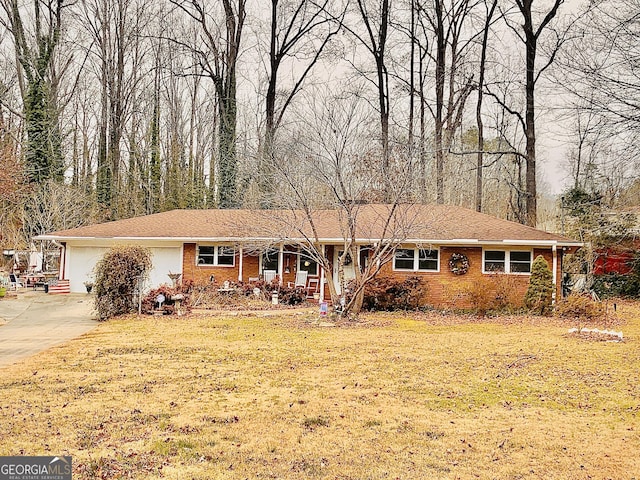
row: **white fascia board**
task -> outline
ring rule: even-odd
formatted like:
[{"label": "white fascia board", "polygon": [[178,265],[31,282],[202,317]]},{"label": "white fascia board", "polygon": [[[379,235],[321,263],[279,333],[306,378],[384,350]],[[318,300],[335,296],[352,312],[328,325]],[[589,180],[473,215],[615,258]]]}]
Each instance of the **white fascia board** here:
[{"label": "white fascia board", "polygon": [[572,246],[581,247],[584,245],[582,242],[568,241],[567,242],[556,240],[512,240],[506,239],[502,241],[503,244],[522,245],[545,246]]}]

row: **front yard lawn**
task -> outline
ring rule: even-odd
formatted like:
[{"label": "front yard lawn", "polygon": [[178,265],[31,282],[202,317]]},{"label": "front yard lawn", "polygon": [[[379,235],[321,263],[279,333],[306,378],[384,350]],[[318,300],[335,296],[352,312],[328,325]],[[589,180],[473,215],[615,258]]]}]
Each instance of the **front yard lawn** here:
[{"label": "front yard lawn", "polygon": [[633,479],[640,473],[638,412],[640,408],[640,304],[619,305],[615,329],[624,331],[625,342],[615,343],[568,335],[568,329],[576,325],[553,319],[518,317],[479,320],[435,314],[379,314],[365,316],[361,322],[325,328],[313,322],[315,314],[299,315],[214,317],[131,317],[108,321],[81,338],[0,371],[0,455],[72,455],[75,479],[217,479],[272,478],[399,479]]}]

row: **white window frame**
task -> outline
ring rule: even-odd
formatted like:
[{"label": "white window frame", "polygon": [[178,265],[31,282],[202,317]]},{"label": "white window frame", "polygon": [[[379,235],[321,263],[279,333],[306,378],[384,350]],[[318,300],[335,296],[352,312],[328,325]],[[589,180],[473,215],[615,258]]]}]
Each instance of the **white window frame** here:
[{"label": "white window frame", "polygon": [[[433,272],[435,273],[440,272],[441,258],[441,253],[439,248],[430,248],[432,249],[413,247],[415,248],[407,247],[398,247],[398,249],[407,250],[413,250],[414,254],[413,259],[413,267],[409,269],[405,268],[397,268],[395,260],[396,260],[394,251],[393,264],[393,271],[404,272]],[[433,251],[438,251],[437,265],[437,269],[419,269],[419,259],[420,250]]]},{"label": "white window frame", "polygon": [[[533,263],[533,251],[530,249],[515,249],[493,248],[484,248],[482,252],[482,274],[499,274],[522,275],[531,275],[531,267]],[[486,257],[485,255],[487,251],[497,251],[505,253],[505,267],[504,271],[488,271],[486,268]],[[511,252],[525,253],[529,253],[530,262],[529,263],[530,268],[528,272],[511,272]]]},{"label": "white window frame", "polygon": [[[237,252],[234,246],[232,245],[206,244],[198,244],[196,248],[196,265],[199,267],[235,267],[236,254]],[[214,247],[213,264],[199,263],[200,255],[200,247]],[[220,264],[219,261],[219,253],[221,248],[229,248],[233,250],[233,260],[232,264]],[[225,258],[229,255],[224,255]]]}]

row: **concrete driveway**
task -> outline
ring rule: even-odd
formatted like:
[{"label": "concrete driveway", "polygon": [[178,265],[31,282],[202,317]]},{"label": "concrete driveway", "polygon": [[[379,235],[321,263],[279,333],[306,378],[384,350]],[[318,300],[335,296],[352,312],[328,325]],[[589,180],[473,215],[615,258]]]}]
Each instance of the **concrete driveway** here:
[{"label": "concrete driveway", "polygon": [[93,311],[93,298],[86,294],[72,294],[50,295],[40,291],[20,291],[17,296],[0,299],[0,367],[12,364],[56,345],[63,343],[81,335],[96,327],[98,323],[94,318]]}]

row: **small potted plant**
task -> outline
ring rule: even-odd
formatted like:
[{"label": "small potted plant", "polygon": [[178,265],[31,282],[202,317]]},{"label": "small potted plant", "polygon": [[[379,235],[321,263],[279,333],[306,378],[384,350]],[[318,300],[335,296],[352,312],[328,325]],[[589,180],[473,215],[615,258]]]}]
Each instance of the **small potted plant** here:
[{"label": "small potted plant", "polygon": [[84,285],[88,294],[91,293],[92,289],[94,285],[94,282],[92,281],[86,281],[85,280]]}]

